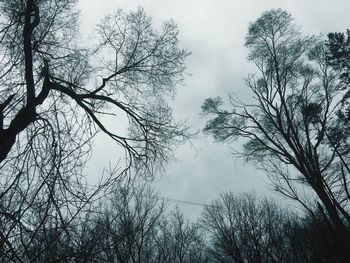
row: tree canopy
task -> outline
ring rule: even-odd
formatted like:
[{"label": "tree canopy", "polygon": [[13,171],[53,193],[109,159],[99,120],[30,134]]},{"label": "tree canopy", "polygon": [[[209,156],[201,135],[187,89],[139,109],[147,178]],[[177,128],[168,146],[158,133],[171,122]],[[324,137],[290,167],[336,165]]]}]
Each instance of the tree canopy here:
[{"label": "tree canopy", "polygon": [[202,106],[203,113],[208,117],[204,131],[214,136],[217,141],[229,143],[238,139],[244,142],[243,149],[239,154],[256,163],[266,171],[276,191],[298,202],[313,215],[313,207],[317,206],[340,234],[349,237],[347,227],[350,222],[349,197],[349,181],[348,145],[346,137],[340,130],[337,113],[341,108],[343,88],[339,78],[339,72],[332,69],[328,62],[326,48],[322,40],[311,36],[304,36],[289,13],[279,8],[264,12],[249,28],[245,45],[249,50],[248,60],[256,66],[257,73],[249,75],[246,82],[253,95],[253,102],[245,103],[232,96],[228,100],[228,105],[220,98],[208,98]]},{"label": "tree canopy", "polygon": [[[126,150],[128,162],[149,172],[154,168],[153,163],[166,161],[172,143],[182,139],[185,134],[183,128],[173,121],[171,109],[166,102],[165,96],[173,94],[176,84],[182,80],[187,52],[178,47],[178,31],[174,22],[165,22],[160,30],[153,29],[150,19],[141,8],[134,12],[126,12],[119,10],[106,17],[98,26],[94,43],[84,45],[78,35],[78,13],[74,8],[76,1],[71,0],[57,1],[50,0],[40,1],[36,0],[20,1],[11,0],[1,2],[2,23],[1,54],[1,97],[5,99],[1,103],[0,158],[1,163],[7,161],[8,157],[31,151],[34,156],[48,154],[51,150],[51,161],[62,149],[70,153],[84,151],[89,140],[97,130],[105,133]],[[112,129],[103,120],[104,114],[110,114],[118,125]],[[66,159],[75,160],[81,159],[72,154]],[[122,125],[124,117],[128,124]]]}]

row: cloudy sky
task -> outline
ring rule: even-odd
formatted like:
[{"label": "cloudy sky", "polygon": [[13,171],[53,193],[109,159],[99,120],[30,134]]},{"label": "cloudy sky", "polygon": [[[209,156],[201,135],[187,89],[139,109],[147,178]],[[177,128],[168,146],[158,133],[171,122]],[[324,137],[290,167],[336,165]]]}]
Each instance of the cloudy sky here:
[{"label": "cloudy sky", "polygon": [[[243,46],[246,32],[250,23],[260,16],[263,11],[273,8],[282,8],[290,12],[305,33],[318,35],[333,31],[343,31],[350,28],[348,14],[350,7],[350,0],[190,0],[146,0],[142,1],[132,0],[79,0],[79,6],[81,13],[81,24],[83,32],[92,32],[94,26],[106,15],[115,9],[135,10],[138,6],[142,6],[153,19],[155,26],[168,19],[173,19],[179,25],[181,46],[193,53],[188,59],[188,71],[189,75],[185,80],[184,85],[178,87],[178,91],[174,102],[174,112],[177,119],[186,119],[195,131],[204,127],[204,120],[200,116],[200,107],[206,97],[223,96],[234,93],[241,98],[249,99],[250,94],[242,79],[249,73],[254,72],[254,67],[246,61],[247,51]],[[176,160],[168,166],[163,176],[157,178],[153,184],[160,192],[161,196],[199,203],[207,203],[221,193],[230,190],[237,193],[248,191],[271,195],[266,178],[262,172],[255,169],[251,164],[238,160],[233,159],[227,146],[213,143],[213,139],[200,134],[192,143],[180,147],[176,153]],[[95,149],[89,167],[91,173],[100,173],[107,164],[118,158],[110,146],[110,140],[100,136],[95,143]],[[179,208],[190,218],[195,218],[202,208],[197,206],[178,203]]]}]

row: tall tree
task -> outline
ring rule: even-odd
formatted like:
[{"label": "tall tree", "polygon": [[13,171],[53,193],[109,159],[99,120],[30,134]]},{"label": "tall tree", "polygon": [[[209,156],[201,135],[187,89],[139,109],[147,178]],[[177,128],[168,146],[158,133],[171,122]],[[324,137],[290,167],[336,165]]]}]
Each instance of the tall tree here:
[{"label": "tall tree", "polygon": [[210,257],[207,251],[207,245],[201,227],[198,223],[190,222],[184,218],[183,214],[176,208],[170,215],[159,223],[157,234],[155,240],[156,245],[154,253],[156,256],[156,262],[173,263],[181,263],[194,262],[192,263],[211,262]]},{"label": "tall tree", "polygon": [[165,202],[160,200],[155,192],[144,184],[143,185],[123,187],[120,189],[115,189],[115,193],[111,202],[111,206],[103,215],[102,220],[98,221],[102,228],[97,225],[97,236],[92,235],[91,238],[97,240],[97,245],[95,248],[97,261],[122,262],[131,262],[135,263],[148,262],[154,262],[155,252],[155,237],[157,234],[157,229],[158,225],[164,216],[165,208]]},{"label": "tall tree", "polygon": [[[171,157],[172,147],[187,137],[186,128],[174,120],[171,109],[167,102],[168,98],[173,96],[176,84],[182,81],[188,52],[178,47],[178,31],[174,22],[166,21],[159,30],[153,28],[151,18],[140,8],[134,12],[115,11],[98,24],[94,40],[85,44],[79,36],[78,12],[75,8],[76,0],[0,0],[0,165],[0,224],[1,252],[20,262],[21,256],[35,239],[38,230],[53,218],[60,224],[58,234],[84,209],[88,206],[101,189],[117,181],[117,177],[132,167],[141,175],[151,175]],[[98,131],[103,132],[126,152],[120,156],[119,166],[109,174],[104,182],[92,190],[85,185],[83,169],[91,151],[91,140]],[[28,243],[17,236],[25,233],[32,233]]]},{"label": "tall tree", "polygon": [[[329,66],[326,58],[324,44],[314,37],[303,36],[289,13],[279,9],[264,12],[260,18],[250,25],[245,44],[250,51],[248,59],[256,65],[258,72],[247,77],[247,84],[253,95],[253,102],[244,103],[233,97],[229,97],[230,108],[225,107],[222,98],[211,98],[206,100],[202,107],[203,111],[208,117],[205,132],[212,134],[217,141],[230,143],[234,140],[239,139],[244,142],[243,151],[239,154],[257,163],[259,167],[266,170],[277,191],[301,203],[303,207],[313,214],[313,208],[317,203],[318,207],[332,223],[340,239],[349,238],[348,226],[350,222],[349,205],[350,197],[348,189],[349,172],[348,168],[349,152],[345,146],[346,140],[334,131],[336,114],[340,106],[339,100],[342,87],[338,80],[338,75]],[[306,192],[309,196],[302,196]],[[312,204],[309,200],[316,200]]]}]

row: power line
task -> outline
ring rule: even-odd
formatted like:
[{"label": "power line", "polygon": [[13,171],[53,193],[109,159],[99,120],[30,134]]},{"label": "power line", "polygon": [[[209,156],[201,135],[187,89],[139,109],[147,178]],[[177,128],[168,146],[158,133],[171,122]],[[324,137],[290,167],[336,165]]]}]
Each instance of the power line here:
[{"label": "power line", "polygon": [[157,196],[161,199],[166,200],[164,201],[169,201],[179,203],[190,205],[204,207],[209,206],[203,203],[200,203],[191,201],[183,200],[172,198]]},{"label": "power line", "polygon": [[[166,197],[158,195],[148,196],[143,194],[137,193],[132,193],[131,195],[149,198],[154,198],[160,200],[172,202],[178,203],[195,206],[201,207],[205,207],[212,206],[204,203],[197,202],[186,200],[178,199],[176,198]],[[91,189],[95,186],[91,184],[86,184],[87,187]]]}]

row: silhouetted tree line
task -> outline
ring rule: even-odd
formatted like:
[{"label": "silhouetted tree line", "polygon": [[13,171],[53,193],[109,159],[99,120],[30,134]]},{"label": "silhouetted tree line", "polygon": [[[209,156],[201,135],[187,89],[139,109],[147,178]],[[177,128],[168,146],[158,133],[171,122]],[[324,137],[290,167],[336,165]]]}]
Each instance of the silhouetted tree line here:
[{"label": "silhouetted tree line", "polygon": [[[195,222],[187,221],[178,209],[170,211],[166,209],[167,203],[145,184],[120,186],[109,199],[63,229],[58,220],[52,220],[36,229],[37,233],[33,242],[31,232],[12,237],[13,248],[21,251],[21,262],[150,262],[180,262],[250,262],[343,262],[340,256],[337,241],[332,234],[332,225],[321,215],[315,217],[300,215],[283,208],[270,199],[261,198],[254,194],[247,194],[235,195],[231,192],[222,194],[218,199],[205,206],[199,219]],[[3,253],[0,257],[1,262],[12,262],[16,260]]]},{"label": "silhouetted tree line", "polygon": [[[116,11],[101,21],[91,42],[84,46],[78,34],[78,12],[75,8],[76,0],[0,0],[0,262],[330,262],[347,262],[350,257],[350,198],[349,189],[350,161],[349,133],[350,33],[330,33],[326,42],[318,37],[303,35],[289,13],[279,9],[267,11],[249,27],[245,45],[250,51],[248,59],[257,66],[257,73],[248,76],[247,85],[252,93],[252,102],[245,103],[231,95],[227,103],[219,97],[207,99],[202,106],[203,114],[209,118],[204,130],[218,141],[230,143],[238,139],[244,143],[242,152],[236,152],[266,171],[276,191],[300,205],[302,212],[296,213],[282,208],[271,200],[260,198],[253,194],[225,193],[205,207],[198,222],[188,222],[178,210],[169,213],[164,202],[145,185],[130,183],[132,177],[151,177],[171,159],[173,148],[190,137],[187,126],[175,121],[167,101],[173,96],[177,84],[182,81],[186,67],[185,60],[190,53],[178,46],[178,30],[174,22],[168,20],[157,30],[153,28],[151,20],[140,7],[136,12]],[[104,173],[100,181],[91,187],[87,185],[85,166],[91,153],[93,139],[101,131],[123,151],[113,167]]]}]

